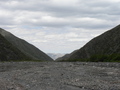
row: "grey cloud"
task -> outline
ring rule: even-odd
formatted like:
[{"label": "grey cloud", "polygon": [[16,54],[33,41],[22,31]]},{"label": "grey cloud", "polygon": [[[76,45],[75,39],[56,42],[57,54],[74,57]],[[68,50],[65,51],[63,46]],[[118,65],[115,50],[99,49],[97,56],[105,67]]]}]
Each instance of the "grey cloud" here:
[{"label": "grey cloud", "polygon": [[15,23],[13,18],[11,17],[0,17],[0,25],[14,25]]},{"label": "grey cloud", "polygon": [[[71,6],[73,5],[63,6],[62,4],[60,5],[56,5],[49,2],[53,0],[39,0],[41,1],[35,0],[36,1],[30,0],[29,2],[26,0],[21,0],[23,1],[18,0],[16,1],[20,1],[16,4],[19,4],[14,6],[10,5],[9,6],[7,5],[4,7],[7,7],[7,9],[15,10],[19,10],[34,11],[32,12],[37,11],[45,12],[49,13],[54,16],[59,17],[69,17],[74,16],[72,17],[86,16],[90,17],[92,15],[97,16],[94,14],[105,14],[110,15],[108,14],[112,15],[115,14],[113,15],[118,15],[120,13],[119,9],[120,9],[119,3],[113,3],[109,1],[99,1],[101,0],[95,1],[96,0],[88,1],[89,0],[84,1],[80,0],[82,2],[77,1],[80,3],[75,4],[77,5]],[[2,7],[3,7],[5,6],[3,4]]]},{"label": "grey cloud", "polygon": [[[90,32],[93,32],[93,36],[98,34],[105,30],[113,27],[119,24],[120,18],[119,20],[120,10],[120,6],[119,4],[120,2],[116,2],[116,0],[68,0],[0,0],[0,25],[4,26],[6,28],[11,30],[14,29],[18,29],[18,31],[14,30],[18,33],[17,36],[22,30],[24,34],[24,29],[29,32],[31,27],[37,27],[38,27],[39,30],[35,32],[43,31],[48,35],[52,37],[52,34],[54,37],[54,35],[58,36],[62,34],[64,34],[60,37],[64,37],[65,34],[71,32],[69,31],[77,33],[82,37],[72,38],[74,39],[69,38],[65,39],[62,38],[48,39],[54,42],[59,41],[59,43],[52,46],[47,47],[45,50],[47,53],[48,48],[55,47],[59,46],[59,51],[60,49],[62,53],[62,47],[67,53],[70,49],[71,51],[75,49],[76,48],[72,46],[78,45],[76,47],[78,48],[85,43],[86,38],[92,38],[92,35],[89,35]],[[41,48],[41,47],[44,48],[45,44],[47,45],[51,43],[44,42],[43,44],[34,42],[37,46]],[[44,35],[39,38],[41,36],[38,36],[34,35],[35,39],[34,41],[38,41],[37,38],[40,39],[45,40]],[[32,36],[33,32],[29,35],[25,33],[25,37],[29,38]],[[71,45],[70,46],[69,50],[67,49],[67,45]],[[8,26],[16,26],[13,28],[9,28]],[[80,38],[84,41],[82,41],[78,42]],[[24,27],[25,26],[30,26],[30,28]],[[79,33],[83,33],[82,30],[84,31],[84,35]],[[70,42],[68,41],[74,41],[77,43]],[[20,36],[24,36],[21,32]],[[56,1],[61,1],[61,3],[60,3]],[[34,31],[35,28],[30,31]],[[31,38],[31,42],[33,38]],[[16,27],[18,27],[19,28],[14,28]],[[58,50],[57,48],[54,49]],[[83,36],[87,35],[86,36],[86,37]],[[77,28],[78,30],[75,29]],[[103,31],[98,31],[101,30]]]}]

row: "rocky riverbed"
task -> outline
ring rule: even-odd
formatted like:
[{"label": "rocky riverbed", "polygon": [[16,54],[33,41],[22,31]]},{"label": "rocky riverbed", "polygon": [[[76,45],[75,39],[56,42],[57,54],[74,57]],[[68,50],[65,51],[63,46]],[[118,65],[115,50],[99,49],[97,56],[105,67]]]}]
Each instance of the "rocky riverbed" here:
[{"label": "rocky riverbed", "polygon": [[0,63],[0,90],[120,90],[120,63],[100,63],[82,62],[6,62],[4,63]]}]

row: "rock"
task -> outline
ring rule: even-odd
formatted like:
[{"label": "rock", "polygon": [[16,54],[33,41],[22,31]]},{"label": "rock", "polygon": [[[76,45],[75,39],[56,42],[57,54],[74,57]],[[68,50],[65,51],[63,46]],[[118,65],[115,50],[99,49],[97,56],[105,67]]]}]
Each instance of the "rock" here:
[{"label": "rock", "polygon": [[0,63],[0,69],[6,67],[6,68],[4,71],[0,72],[0,90],[42,90],[119,90],[120,88],[120,63],[100,63],[86,62],[88,63],[80,62],[7,62],[3,63]]}]

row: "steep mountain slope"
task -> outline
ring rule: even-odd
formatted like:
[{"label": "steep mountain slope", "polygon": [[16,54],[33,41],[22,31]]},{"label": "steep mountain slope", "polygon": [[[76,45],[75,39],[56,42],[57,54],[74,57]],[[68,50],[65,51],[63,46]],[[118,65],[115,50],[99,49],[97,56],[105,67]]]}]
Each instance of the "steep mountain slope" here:
[{"label": "steep mountain slope", "polygon": [[17,48],[23,53],[27,56],[34,60],[52,60],[50,57],[43,52],[39,50],[39,49],[34,46],[30,44],[24,40],[21,39],[6,31],[0,28],[0,33],[5,39],[9,41],[9,43],[10,43]]},{"label": "steep mountain slope", "polygon": [[[120,62],[120,25],[119,25],[114,28],[104,33],[88,42],[88,43],[77,51],[78,52],[72,53],[68,56],[70,57],[58,59],[61,60],[72,60],[70,61],[74,60],[72,61],[77,60],[87,59],[89,58],[96,59],[101,58],[103,62],[103,59],[107,59],[109,55],[110,58],[109,59],[117,57],[117,58]],[[119,59],[118,57],[119,55]]]},{"label": "steep mountain slope", "polygon": [[0,61],[4,61],[15,60],[29,60],[30,58],[25,55],[19,50],[10,43],[1,35],[0,36]]}]

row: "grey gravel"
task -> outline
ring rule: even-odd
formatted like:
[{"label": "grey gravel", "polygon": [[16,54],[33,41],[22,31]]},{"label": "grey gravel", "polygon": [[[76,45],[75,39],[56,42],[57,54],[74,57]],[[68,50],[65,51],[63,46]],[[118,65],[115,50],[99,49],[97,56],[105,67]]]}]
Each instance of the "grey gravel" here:
[{"label": "grey gravel", "polygon": [[0,63],[0,90],[120,90],[120,63],[101,63],[83,62],[6,62],[4,63]]}]

